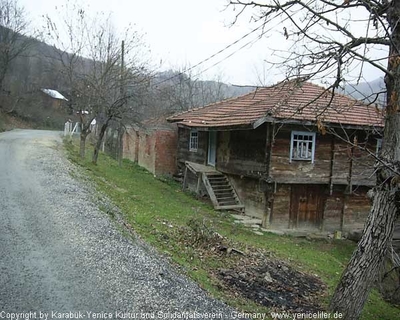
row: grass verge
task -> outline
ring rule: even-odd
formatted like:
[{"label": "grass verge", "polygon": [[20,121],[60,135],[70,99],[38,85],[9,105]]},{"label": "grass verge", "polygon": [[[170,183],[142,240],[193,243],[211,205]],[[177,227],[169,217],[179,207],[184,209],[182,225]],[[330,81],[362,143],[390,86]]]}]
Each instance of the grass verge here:
[{"label": "grass verge", "polygon": [[[322,306],[328,302],[343,269],[354,249],[354,244],[347,241],[309,240],[277,235],[266,233],[261,236],[242,226],[234,223],[232,217],[228,214],[214,211],[211,205],[195,199],[192,195],[182,192],[180,185],[168,179],[155,178],[150,172],[125,159],[121,168],[113,159],[101,153],[97,165],[91,164],[89,151],[86,159],[79,159],[77,143],[65,143],[69,159],[83,168],[88,176],[94,181],[98,190],[108,196],[122,211],[125,219],[143,239],[154,246],[162,253],[181,266],[182,270],[214,296],[241,310],[249,312],[269,312],[268,309],[240,296],[223,287],[215,275],[217,270],[237,263],[238,258],[234,255],[217,255],[209,245],[210,239],[207,235],[207,228],[227,239],[237,248],[245,252],[260,250],[266,252],[298,269],[308,273],[317,275],[327,284],[327,296],[320,298]],[[398,319],[400,310],[382,300],[379,294],[375,291],[370,295],[361,319],[370,320],[380,319],[384,320]],[[192,245],[192,240],[196,238],[196,245]]]}]

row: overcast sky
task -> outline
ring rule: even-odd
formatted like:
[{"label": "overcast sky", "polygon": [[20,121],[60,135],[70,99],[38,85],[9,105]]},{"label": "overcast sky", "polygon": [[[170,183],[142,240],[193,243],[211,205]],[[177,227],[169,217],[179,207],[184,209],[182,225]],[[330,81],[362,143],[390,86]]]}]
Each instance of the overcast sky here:
[{"label": "overcast sky", "polygon": [[[248,23],[248,19],[242,18],[234,27],[229,27],[235,17],[231,7],[226,9],[227,0],[153,0],[149,1],[139,0],[82,0],[81,3],[87,3],[92,11],[112,12],[113,20],[116,26],[122,29],[131,23],[136,25],[136,29],[145,34],[145,41],[150,47],[153,61],[163,61],[162,69],[176,69],[194,65],[214,54],[253,30],[257,25]],[[212,79],[219,76],[223,82],[243,85],[248,84],[257,85],[274,83],[282,79],[278,72],[264,74],[263,70],[267,68],[263,63],[264,59],[269,58],[267,49],[271,42],[284,41],[281,30],[269,33],[269,37],[255,42],[258,37],[259,33],[255,32],[227,50],[195,69],[193,74],[211,68],[200,76],[204,79]],[[25,9],[34,26],[39,29],[44,25],[42,16],[46,14],[55,15],[56,10],[60,11],[65,0],[18,0]],[[371,81],[381,75],[373,70],[366,70],[366,78]],[[212,66],[225,58],[224,62],[212,68]],[[239,49],[249,41],[251,44]],[[232,57],[226,58],[233,53]]]}]

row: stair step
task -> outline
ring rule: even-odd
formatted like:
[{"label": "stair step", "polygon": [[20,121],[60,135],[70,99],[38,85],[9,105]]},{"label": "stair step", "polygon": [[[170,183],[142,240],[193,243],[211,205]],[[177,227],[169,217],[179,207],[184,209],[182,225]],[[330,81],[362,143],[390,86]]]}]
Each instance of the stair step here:
[{"label": "stair step", "polygon": [[233,191],[231,190],[221,190],[217,191],[219,190],[214,190],[214,193],[217,195],[227,194],[232,195],[233,193]]},{"label": "stair step", "polygon": [[220,204],[224,203],[225,205],[225,203],[234,204],[238,204],[238,203],[235,199],[229,198],[217,198],[218,203]]},{"label": "stair step", "polygon": [[205,175],[209,178],[224,177],[225,179],[225,176],[219,173],[208,173]]},{"label": "stair step", "polygon": [[214,190],[232,190],[232,187],[228,185],[219,185],[215,186],[212,186]]},{"label": "stair step", "polygon": [[244,205],[221,205],[214,208],[217,210],[228,210],[239,209],[243,209],[244,207]]},{"label": "stair step", "polygon": [[228,185],[220,185],[216,186],[212,186],[214,190],[232,190],[232,187]]},{"label": "stair step", "polygon": [[225,177],[209,177],[207,178],[211,181],[227,181],[227,178]]},{"label": "stair step", "polygon": [[228,195],[232,197],[233,195],[233,191],[232,190],[228,191],[218,192],[214,191],[215,195],[221,196],[226,195]]},{"label": "stair step", "polygon": [[211,182],[209,183],[213,186],[229,186],[229,183],[225,182]]},{"label": "stair step", "polygon": [[231,196],[229,197],[217,197],[218,202],[225,200],[231,200],[236,202],[236,199]]},{"label": "stair step", "polygon": [[225,175],[217,173],[209,173],[209,172],[202,175],[203,182],[205,185],[215,209],[220,210],[226,210],[243,209],[244,205],[241,204],[239,199],[234,189],[229,180]]},{"label": "stair step", "polygon": [[218,201],[218,205],[237,205],[240,204],[236,201]]}]

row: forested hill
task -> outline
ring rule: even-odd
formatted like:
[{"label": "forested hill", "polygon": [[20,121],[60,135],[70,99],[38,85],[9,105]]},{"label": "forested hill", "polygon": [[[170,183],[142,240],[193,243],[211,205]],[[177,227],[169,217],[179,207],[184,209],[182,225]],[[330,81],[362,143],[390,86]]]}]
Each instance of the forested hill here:
[{"label": "forested hill", "polygon": [[[18,41],[27,44],[27,49],[9,64],[0,92],[0,113],[14,116],[31,123],[35,126],[61,129],[64,122],[74,112],[73,95],[72,89],[67,78],[65,63],[72,56],[41,41],[21,36]],[[142,76],[147,77],[146,86],[140,86],[140,98],[134,101],[135,119],[140,120],[186,110],[229,98],[245,94],[253,90],[252,86],[235,86],[218,81],[204,81],[193,76],[188,72],[171,70],[159,72],[148,70]],[[356,86],[347,86],[344,92],[356,98],[361,99],[382,88],[382,79],[378,79],[370,83],[362,83]],[[41,92],[44,88],[57,90],[65,96],[69,101],[61,104],[62,108],[54,108],[51,103],[45,103]],[[90,70],[92,60],[79,57],[81,61],[80,73]],[[0,35],[10,30],[0,26]],[[0,71],[2,66],[0,60]]]},{"label": "forested hill", "polygon": [[[27,50],[10,63],[5,78],[0,95],[0,112],[11,114],[42,127],[60,128],[71,112],[71,103],[63,103],[64,110],[53,110],[47,105],[43,105],[43,99],[41,89],[47,88],[56,90],[63,94],[66,98],[70,99],[72,93],[62,61],[66,62],[68,58],[66,53],[41,41],[21,36],[21,41],[29,42]],[[240,95],[252,91],[253,87],[238,87],[215,81],[204,81],[192,78],[184,73],[171,70],[162,72],[148,72],[147,76],[149,80],[146,88],[141,87],[141,97],[140,102],[136,101],[136,118],[141,119],[159,116],[166,113],[170,113],[200,106],[223,99]],[[84,67],[89,70],[92,62],[88,59],[82,59]],[[6,29],[0,26],[0,34]]]},{"label": "forested hill", "polygon": [[384,80],[383,78],[378,78],[374,80],[369,82],[361,82],[358,84],[346,84],[344,88],[341,92],[354,98],[366,102],[372,102],[376,103],[380,105],[384,105],[386,96],[386,90]]}]

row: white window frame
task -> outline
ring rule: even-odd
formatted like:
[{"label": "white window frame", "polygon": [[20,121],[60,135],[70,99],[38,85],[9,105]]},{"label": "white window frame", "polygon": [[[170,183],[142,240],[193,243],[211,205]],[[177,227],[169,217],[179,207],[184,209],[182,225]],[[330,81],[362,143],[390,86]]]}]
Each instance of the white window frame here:
[{"label": "white window frame", "polygon": [[[315,156],[316,134],[315,132],[293,131],[291,132],[290,151],[290,162],[295,161],[309,161],[314,164]],[[309,152],[311,152],[310,156],[311,157],[294,157],[293,155],[295,150],[294,146],[295,142],[300,142],[300,147],[298,143],[296,150],[298,151],[303,148],[306,147],[305,152],[307,156]],[[302,140],[297,137],[300,136],[306,136],[310,138],[312,139]],[[310,144],[311,142],[311,151],[309,147],[307,149],[307,145]],[[302,152],[304,151],[299,151]]]},{"label": "white window frame", "polygon": [[197,152],[198,148],[198,130],[194,129],[193,128],[190,132],[189,147],[189,151],[193,152]]}]

